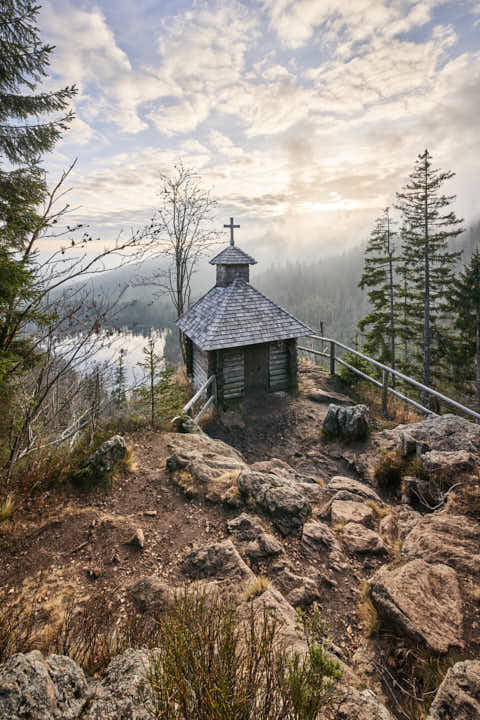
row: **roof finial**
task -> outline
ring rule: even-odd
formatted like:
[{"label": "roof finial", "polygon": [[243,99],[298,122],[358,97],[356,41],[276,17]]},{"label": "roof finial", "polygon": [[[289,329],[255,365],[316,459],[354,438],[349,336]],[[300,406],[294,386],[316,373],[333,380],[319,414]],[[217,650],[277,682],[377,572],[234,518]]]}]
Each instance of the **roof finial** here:
[{"label": "roof finial", "polygon": [[233,217],[231,217],[230,220],[230,224],[226,225],[224,225],[224,228],[230,228],[230,244],[233,248],[234,244],[234,228],[240,228],[240,225],[236,224],[235,226]]}]

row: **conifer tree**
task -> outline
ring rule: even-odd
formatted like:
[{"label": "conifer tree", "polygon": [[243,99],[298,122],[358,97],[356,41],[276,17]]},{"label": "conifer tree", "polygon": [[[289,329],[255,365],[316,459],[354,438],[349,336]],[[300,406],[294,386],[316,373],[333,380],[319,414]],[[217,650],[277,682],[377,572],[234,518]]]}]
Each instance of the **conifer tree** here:
[{"label": "conifer tree", "polygon": [[[430,152],[426,149],[417,159],[413,170],[405,187],[397,194],[398,208],[402,212],[403,232],[402,265],[408,281],[408,295],[409,325],[415,340],[415,350],[421,368],[424,384],[430,387],[434,378],[438,377],[443,352],[439,342],[441,324],[445,317],[445,297],[452,285],[454,277],[454,265],[461,253],[449,250],[449,242],[464,230],[460,227],[462,222],[449,207],[456,196],[448,196],[442,193],[443,184],[453,177],[454,173],[433,168]],[[422,397],[424,405],[428,403],[428,393],[424,392]]]},{"label": "conifer tree", "polygon": [[51,54],[54,47],[41,42],[36,23],[40,6],[30,0],[3,0],[0,4],[0,157],[4,156],[13,164],[33,165],[42,154],[51,150],[73,118],[72,112],[68,110],[69,103],[77,91],[74,85],[55,91],[35,92],[38,84],[46,77]]},{"label": "conifer tree", "polygon": [[474,368],[475,376],[474,380],[476,404],[476,410],[480,413],[480,250],[475,250],[472,256],[470,262],[458,276],[455,281],[450,298],[450,306],[455,318],[455,328],[460,331],[460,336],[456,338],[455,347],[455,366],[457,379],[464,386]]},{"label": "conifer tree", "polygon": [[396,235],[390,215],[389,208],[386,208],[381,216],[377,219],[365,252],[364,269],[359,285],[362,289],[369,288],[368,295],[372,308],[371,312],[359,322],[359,329],[363,332],[367,327],[365,347],[366,351],[395,369],[396,357],[396,322],[395,317],[396,295],[398,286],[395,280],[395,268],[398,258],[395,252],[394,242]]},{"label": "conifer tree", "polygon": [[141,367],[144,368],[147,374],[149,389],[148,394],[150,407],[151,423],[152,430],[155,426],[156,404],[156,383],[163,361],[163,356],[157,352],[157,344],[158,338],[152,334],[143,350],[144,361],[137,364]]}]

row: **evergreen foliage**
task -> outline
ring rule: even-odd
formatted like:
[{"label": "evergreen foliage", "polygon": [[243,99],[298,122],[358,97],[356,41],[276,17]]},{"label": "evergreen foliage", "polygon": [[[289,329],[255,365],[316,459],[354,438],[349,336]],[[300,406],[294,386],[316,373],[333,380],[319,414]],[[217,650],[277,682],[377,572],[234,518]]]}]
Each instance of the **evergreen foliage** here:
[{"label": "evergreen foliage", "polygon": [[456,278],[450,296],[450,307],[454,315],[454,325],[459,334],[455,339],[452,349],[456,383],[462,392],[474,377],[473,383],[475,388],[476,410],[480,413],[480,251],[476,250],[472,255],[470,262]]},{"label": "evergreen foliage", "polygon": [[[40,6],[30,0],[2,0],[0,7],[0,156],[6,157],[11,164],[34,165],[41,155],[51,150],[73,118],[73,113],[68,110],[69,103],[77,91],[74,85],[50,92],[35,92],[37,86],[46,76],[53,47],[41,42],[36,23]],[[61,115],[52,119],[40,120],[45,116],[49,117],[53,113]]]},{"label": "evergreen foliage", "polygon": [[371,306],[370,312],[357,325],[362,332],[367,328],[364,347],[365,351],[380,361],[395,369],[396,345],[396,335],[395,306],[398,287],[395,276],[396,264],[398,260],[394,242],[396,235],[390,215],[390,211],[387,207],[381,216],[377,219],[365,252],[364,270],[358,286],[363,289],[368,288],[368,295]]},{"label": "evergreen foliage", "polygon": [[[450,206],[455,197],[443,194],[443,185],[455,175],[451,172],[433,168],[430,152],[426,149],[417,159],[406,186],[397,194],[398,208],[402,215],[402,269],[407,281],[406,291],[408,314],[407,322],[412,332],[414,344],[413,353],[414,370],[421,368],[424,384],[430,386],[441,378],[441,368],[445,353],[441,346],[442,330],[446,310],[445,297],[453,283],[455,265],[460,253],[449,250],[449,242],[463,231],[461,227],[462,220],[457,218]],[[424,403],[429,401],[425,394]]]}]

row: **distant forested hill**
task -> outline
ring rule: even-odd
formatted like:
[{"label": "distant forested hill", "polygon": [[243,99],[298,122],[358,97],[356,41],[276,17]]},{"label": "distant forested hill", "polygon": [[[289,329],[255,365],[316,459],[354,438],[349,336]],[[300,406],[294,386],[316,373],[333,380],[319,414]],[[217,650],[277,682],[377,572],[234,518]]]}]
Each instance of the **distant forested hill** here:
[{"label": "distant forested hill", "polygon": [[[251,278],[252,284],[271,299],[316,330],[320,331],[320,323],[324,322],[324,333],[349,344],[354,343],[357,332],[357,322],[368,312],[368,300],[366,292],[357,287],[362,273],[365,245],[360,245],[340,255],[323,259],[318,256],[311,261],[277,263],[266,270],[252,267]],[[92,288],[103,292],[114,291],[123,284],[131,285],[122,299],[127,301],[120,312],[116,314],[112,324],[138,330],[149,328],[174,328],[175,316],[167,297],[154,297],[152,288],[136,286],[138,275],[148,275],[149,267],[141,266],[110,272],[92,281]],[[480,221],[468,228],[455,243],[455,248],[464,250],[461,263],[468,262],[475,247],[480,247]],[[210,267],[207,272],[203,270],[196,275],[193,290],[193,300],[203,294],[215,280]],[[179,358],[179,353],[175,329],[166,347],[171,361]]]}]

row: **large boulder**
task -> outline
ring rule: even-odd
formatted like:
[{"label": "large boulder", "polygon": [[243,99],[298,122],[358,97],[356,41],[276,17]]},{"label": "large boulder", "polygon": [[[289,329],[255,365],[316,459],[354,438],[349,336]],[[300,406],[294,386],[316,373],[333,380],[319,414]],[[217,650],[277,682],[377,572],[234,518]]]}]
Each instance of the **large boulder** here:
[{"label": "large boulder", "polygon": [[450,567],[440,564],[431,565],[420,559],[409,562],[402,566],[391,568],[384,566],[371,578],[371,598],[381,618],[391,623],[400,631],[405,633],[415,641],[423,642],[433,652],[446,653],[453,648],[463,648],[463,623],[462,600],[456,572]]},{"label": "large boulder", "polygon": [[68,657],[54,655],[44,658],[38,650],[29,653],[13,655],[4,665],[0,666],[0,720],[11,720],[23,718],[27,720],[73,720],[78,718],[87,698],[88,686],[83,671]]},{"label": "large boulder", "polygon": [[350,522],[344,526],[342,533],[342,540],[344,545],[350,552],[361,553],[381,553],[386,551],[384,543],[381,537],[377,533],[361,524]]},{"label": "large boulder", "polygon": [[231,581],[246,581],[251,580],[255,577],[252,571],[241,558],[231,540],[209,544],[192,550],[184,557],[182,563],[182,568],[185,573],[191,577],[197,579],[206,578],[227,579]]},{"label": "large boulder", "polygon": [[166,465],[174,481],[188,498],[203,497],[212,502],[225,502],[234,504],[237,496],[237,479],[242,472],[249,469],[241,455],[233,448],[222,441],[213,439],[204,434],[171,434],[167,446],[170,454],[166,461]]},{"label": "large boulder", "polygon": [[[387,453],[398,453],[407,460],[409,456],[416,456],[423,459],[424,455],[432,451],[438,451],[444,453],[464,451],[468,454],[478,454],[480,450],[480,426],[461,417],[451,414],[446,414],[439,416],[430,416],[416,423],[405,424],[373,434],[368,449],[364,452],[355,452],[347,448],[343,451],[343,456],[365,480],[370,481],[374,479],[375,470],[382,462]],[[449,456],[443,455],[444,460],[450,460]]]},{"label": "large boulder", "polygon": [[329,404],[327,414],[323,422],[323,431],[326,436],[330,438],[337,438],[348,441],[361,441],[367,438],[369,430],[369,415],[367,406],[363,405],[356,405],[345,407],[333,404]]},{"label": "large boulder", "polygon": [[119,435],[115,435],[101,445],[88,459],[75,474],[72,475],[72,481],[75,486],[82,490],[88,490],[97,485],[108,482],[118,463],[125,459],[127,452],[127,445],[123,437]]},{"label": "large boulder", "polygon": [[439,689],[430,709],[428,720],[478,720],[480,716],[480,660],[470,660],[469,661],[459,662],[449,669]]},{"label": "large boulder", "polygon": [[443,513],[427,516],[417,522],[405,540],[401,552],[411,558],[421,558],[429,562],[439,562],[449,565],[458,570],[475,574],[480,572],[480,524],[472,519],[464,516]]},{"label": "large boulder", "polygon": [[238,478],[238,488],[241,495],[249,503],[260,508],[270,516],[272,521],[279,531],[284,535],[296,533],[303,525],[305,521],[311,514],[311,505],[303,493],[299,491],[295,483],[291,478],[264,473],[247,471],[242,473]]},{"label": "large boulder", "polygon": [[150,654],[144,650],[129,649],[112,660],[102,678],[93,685],[91,697],[86,710],[81,716],[82,720],[103,720],[114,718],[129,720],[147,720],[152,717],[148,707],[152,705],[151,690],[151,685],[148,679],[148,672],[150,661]]}]

